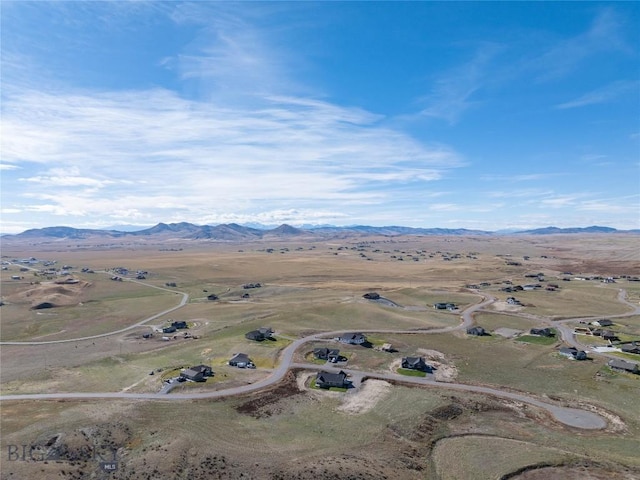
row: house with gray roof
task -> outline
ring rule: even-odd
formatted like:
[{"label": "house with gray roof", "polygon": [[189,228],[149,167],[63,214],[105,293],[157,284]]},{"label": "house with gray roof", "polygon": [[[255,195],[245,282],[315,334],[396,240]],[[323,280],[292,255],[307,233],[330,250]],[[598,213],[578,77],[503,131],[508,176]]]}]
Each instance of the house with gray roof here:
[{"label": "house with gray roof", "polygon": [[573,360],[586,360],[587,358],[586,352],[579,350],[574,347],[563,347],[558,350],[559,354]]},{"label": "house with gray roof", "polygon": [[633,342],[630,344],[625,344],[621,346],[621,351],[625,353],[636,354],[640,354],[640,342]]},{"label": "house with gray roof", "polygon": [[245,334],[245,338],[255,341],[262,341],[271,338],[274,332],[270,327],[261,327],[261,328],[249,332]]},{"label": "house with gray roof", "polygon": [[487,334],[484,328],[479,326],[475,326],[467,329],[467,334],[470,335],[479,336],[483,336],[487,335]]},{"label": "house with gray roof", "polygon": [[189,380],[196,382],[202,382],[206,381],[206,377],[210,377],[213,376],[213,372],[210,366],[204,365],[198,365],[189,368],[180,373],[180,377]]},{"label": "house with gray roof", "polygon": [[347,388],[350,382],[347,379],[347,375],[342,371],[337,373],[325,372],[318,372],[315,381],[315,385],[320,388],[332,388],[330,387]]},{"label": "house with gray roof", "polygon": [[240,368],[255,368],[255,366],[247,354],[242,353],[238,353],[233,357],[229,360],[228,365],[233,366]]},{"label": "house with gray roof", "polygon": [[315,358],[317,359],[326,360],[332,363],[337,363],[340,359],[339,349],[320,348],[316,348],[313,352]]},{"label": "house with gray roof", "polygon": [[401,364],[402,368],[420,371],[430,373],[432,369],[425,361],[423,357],[403,357]]},{"label": "house with gray roof", "polygon": [[366,336],[361,333],[347,333],[340,336],[337,340],[342,343],[349,344],[357,345],[361,345],[367,342]]},{"label": "house with gray roof", "polygon": [[554,335],[550,328],[533,328],[530,330],[530,334],[533,335],[545,337],[553,337]]},{"label": "house with gray roof", "polygon": [[620,359],[613,359],[608,361],[608,366],[613,370],[636,374],[640,374],[640,366],[636,363],[630,362]]}]

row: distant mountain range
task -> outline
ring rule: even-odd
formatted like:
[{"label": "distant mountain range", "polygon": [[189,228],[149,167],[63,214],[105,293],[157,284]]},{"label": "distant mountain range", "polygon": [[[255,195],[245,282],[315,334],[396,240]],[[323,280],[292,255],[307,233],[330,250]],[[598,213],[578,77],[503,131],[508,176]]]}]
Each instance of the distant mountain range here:
[{"label": "distant mountain range", "polygon": [[630,233],[639,234],[640,230],[630,230],[624,231],[609,227],[595,226],[580,228],[566,228],[550,227],[504,233],[478,230],[435,228],[417,228],[398,226],[386,226],[380,227],[359,225],[353,226],[304,226],[307,228],[298,228],[285,224],[272,228],[259,228],[244,226],[234,223],[211,226],[207,225],[201,226],[185,222],[167,224],[160,223],[152,227],[136,231],[124,230],[78,229],[64,226],[33,229],[14,235],[3,235],[3,239],[29,240],[34,239],[106,239],[125,238],[132,239],[138,238],[230,241],[245,241],[283,237],[331,238],[351,236],[367,236],[374,235],[391,236],[414,235],[445,235],[452,236],[475,235],[538,235],[561,234],[579,234],[583,233],[594,234]]}]

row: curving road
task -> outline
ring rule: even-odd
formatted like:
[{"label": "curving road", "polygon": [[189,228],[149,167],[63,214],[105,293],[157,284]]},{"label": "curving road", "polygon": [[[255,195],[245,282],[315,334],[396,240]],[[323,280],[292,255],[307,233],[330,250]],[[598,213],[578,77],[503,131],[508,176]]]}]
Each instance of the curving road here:
[{"label": "curving road", "polygon": [[[340,371],[340,367],[292,362],[295,352],[306,343],[336,337],[350,330],[341,330],[315,334],[296,340],[282,350],[279,364],[268,377],[252,384],[221,390],[207,392],[174,394],[170,395],[155,393],[58,393],[11,395],[0,396],[0,401],[79,399],[118,399],[176,401],[220,398],[256,392],[280,382],[291,368],[298,368],[315,370]],[[524,394],[509,392],[493,388],[463,384],[437,382],[429,378],[411,377],[390,373],[366,372],[348,369],[341,369],[346,373],[359,378],[368,377],[420,385],[486,394],[514,400],[546,409],[556,420],[569,426],[584,429],[601,429],[606,427],[607,423],[601,416],[587,411],[553,405]],[[367,330],[362,333],[389,333],[393,334],[422,333],[444,333],[466,328],[474,323],[472,314],[495,301],[494,297],[487,296],[479,303],[471,306],[462,313],[462,321],[461,325],[425,330]],[[129,330],[167,312],[163,312],[118,332]],[[185,303],[168,310],[173,311]],[[183,302],[188,298],[184,293]]]},{"label": "curving road", "polygon": [[121,329],[91,336],[47,341],[6,341],[0,342],[0,345],[40,345],[66,343],[95,339],[120,334],[139,327],[155,319],[181,308],[188,302],[189,296],[187,293],[180,292],[138,281],[129,279],[125,279],[125,281],[129,281],[147,286],[153,288],[177,294],[182,296],[181,300],[177,306],[162,311],[136,323]]}]

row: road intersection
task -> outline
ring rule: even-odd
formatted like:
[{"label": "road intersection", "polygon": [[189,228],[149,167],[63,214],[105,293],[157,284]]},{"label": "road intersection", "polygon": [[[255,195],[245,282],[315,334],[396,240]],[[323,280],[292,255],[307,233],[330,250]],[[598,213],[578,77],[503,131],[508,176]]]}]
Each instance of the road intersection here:
[{"label": "road intersection", "polygon": [[[278,364],[268,377],[253,383],[236,387],[205,392],[168,394],[160,393],[98,392],[70,392],[4,395],[0,395],[0,401],[50,400],[71,399],[106,399],[176,401],[211,399],[250,394],[270,387],[281,381],[290,369],[320,370],[333,371],[343,370],[344,372],[361,380],[372,378],[407,384],[425,386],[485,394],[512,400],[542,408],[551,414],[557,421],[572,427],[584,429],[604,429],[608,424],[602,416],[585,410],[560,406],[540,400],[531,395],[483,386],[435,381],[432,377],[410,377],[392,373],[369,372],[342,368],[332,365],[322,365],[293,362],[295,352],[307,343],[336,338],[348,330],[335,331],[319,333],[296,339],[281,351]],[[474,323],[473,314],[494,302],[496,298],[484,294],[482,301],[469,307],[462,312],[461,317],[462,322],[458,325],[440,328],[400,330],[363,330],[362,333],[415,334],[424,334],[445,333],[468,328]],[[0,345],[38,345],[79,341],[119,334],[144,325],[161,316],[179,309],[187,303],[189,294],[168,290],[182,296],[179,305],[163,311],[123,329],[90,337],[40,342],[2,342]],[[548,321],[557,327],[565,342],[578,347],[583,347],[575,338],[572,330],[558,322]],[[639,313],[640,309],[626,301],[625,292],[621,290],[618,299],[634,307],[634,312],[627,314],[632,315]],[[144,283],[151,287],[165,289]]]}]

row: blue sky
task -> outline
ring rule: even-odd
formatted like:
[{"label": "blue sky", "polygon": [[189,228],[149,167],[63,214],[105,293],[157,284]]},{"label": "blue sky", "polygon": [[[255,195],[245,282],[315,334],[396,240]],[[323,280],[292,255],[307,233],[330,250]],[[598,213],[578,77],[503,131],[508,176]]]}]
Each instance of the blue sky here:
[{"label": "blue sky", "polygon": [[1,201],[3,234],[52,225],[97,228],[126,224],[150,226],[158,222],[227,223],[373,225],[489,229],[605,225],[623,229],[640,228],[640,29],[639,2],[273,2],[3,2],[2,1],[2,86]]}]

